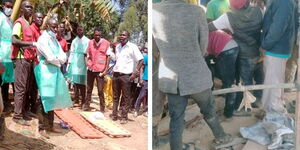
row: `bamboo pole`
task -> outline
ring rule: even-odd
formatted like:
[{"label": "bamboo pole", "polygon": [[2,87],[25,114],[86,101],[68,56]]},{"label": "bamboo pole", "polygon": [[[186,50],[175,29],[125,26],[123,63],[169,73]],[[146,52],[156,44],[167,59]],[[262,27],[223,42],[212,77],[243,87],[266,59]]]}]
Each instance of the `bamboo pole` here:
[{"label": "bamboo pole", "polygon": [[11,20],[14,22],[18,17],[18,16],[20,9],[22,1],[23,0],[16,0],[14,5],[13,10],[11,17]]},{"label": "bamboo pole", "polygon": [[[296,108],[295,118],[296,128],[296,133],[295,144],[295,148],[296,150],[300,149],[300,126],[299,128],[300,122],[300,110],[299,112],[300,105],[300,101],[299,103],[300,98],[300,94],[299,87],[297,91]],[[299,60],[300,56],[299,54],[298,54],[297,67],[298,65],[297,70],[297,79],[296,84],[299,85],[300,85],[300,67],[299,69],[300,63],[300,58]],[[299,46],[298,48],[298,52],[299,52]]]},{"label": "bamboo pole", "polygon": [[[295,148],[296,150],[300,149],[300,126],[299,128],[300,124],[300,110],[299,112],[300,106],[300,92],[298,87],[297,90],[297,95],[296,104],[295,121],[296,127],[295,144]],[[298,29],[298,41],[296,42],[298,45],[298,52],[297,67],[298,65],[297,70],[297,79],[296,84],[299,85],[300,85],[300,58],[299,60],[300,56],[300,52],[299,54],[300,48],[300,43],[298,42],[300,38],[299,35],[299,26]],[[298,4],[298,13],[300,12],[299,7],[300,9],[300,5],[299,0],[297,0]],[[300,15],[298,19],[299,22],[298,23],[300,22]]]},{"label": "bamboo pole", "polygon": [[225,93],[241,92],[255,90],[269,89],[284,88],[296,88],[296,84],[294,83],[285,83],[281,84],[267,85],[254,85],[242,86],[238,86],[230,88],[223,89],[217,90],[215,90],[211,93],[214,95],[227,94]]}]

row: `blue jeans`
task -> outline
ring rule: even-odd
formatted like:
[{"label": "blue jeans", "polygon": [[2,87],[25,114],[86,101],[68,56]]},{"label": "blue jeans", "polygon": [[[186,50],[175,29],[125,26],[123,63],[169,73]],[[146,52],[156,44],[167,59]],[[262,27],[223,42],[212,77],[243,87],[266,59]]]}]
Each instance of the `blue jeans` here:
[{"label": "blue jeans", "polygon": [[[255,70],[257,66],[257,62],[259,57],[238,57],[237,60],[237,67],[239,78],[241,79],[242,83],[242,85],[253,85],[254,73]],[[239,109],[238,108],[243,98],[243,92],[238,92],[237,95],[235,109]]]},{"label": "blue jeans", "polygon": [[[135,111],[138,112],[140,111],[140,106],[145,97],[147,98],[148,92],[148,81],[146,80],[144,80],[144,85],[142,87],[142,89],[141,89],[138,97],[135,104]],[[144,106],[144,112],[147,108],[147,106]]]},{"label": "blue jeans", "polygon": [[[236,72],[236,62],[239,50],[239,47],[236,47],[229,50],[222,52],[217,58],[216,65],[222,81],[223,88],[230,88],[234,84]],[[227,94],[226,95],[226,99],[224,111],[224,116],[226,116],[228,118],[232,117],[235,106],[236,98],[236,93],[229,93]]]},{"label": "blue jeans", "polygon": [[184,122],[185,110],[188,102],[188,98],[192,98],[197,104],[200,108],[200,112],[203,114],[204,118],[208,125],[211,129],[215,137],[215,138],[219,139],[224,138],[226,134],[225,133],[219,121],[215,112],[215,101],[213,96],[212,95],[211,88],[206,90],[199,93],[187,96],[181,96],[178,94],[173,94],[167,93],[168,104],[170,117],[171,118],[170,123],[170,144],[171,150],[182,150],[182,135],[184,128]]}]

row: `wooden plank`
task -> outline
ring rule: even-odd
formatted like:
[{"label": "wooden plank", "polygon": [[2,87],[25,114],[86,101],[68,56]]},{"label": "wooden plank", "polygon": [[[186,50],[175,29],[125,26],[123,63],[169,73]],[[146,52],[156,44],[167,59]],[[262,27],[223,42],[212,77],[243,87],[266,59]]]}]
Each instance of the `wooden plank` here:
[{"label": "wooden plank", "polygon": [[101,132],[96,129],[80,115],[76,112],[72,110],[64,109],[59,109],[54,111],[58,118],[59,118],[68,124],[74,132],[78,134],[81,138],[85,139],[89,138],[93,138],[97,139],[98,138],[102,138]]},{"label": "wooden plank", "polygon": [[252,141],[248,140],[246,144],[245,145],[242,150],[267,150],[267,147],[256,143]]},{"label": "wooden plank", "polygon": [[81,112],[80,114],[88,121],[92,124],[99,130],[105,134],[113,138],[126,137],[130,137],[131,135],[132,134],[121,126],[109,119],[105,118],[97,120],[97,119],[92,118],[92,117],[95,112]]}]

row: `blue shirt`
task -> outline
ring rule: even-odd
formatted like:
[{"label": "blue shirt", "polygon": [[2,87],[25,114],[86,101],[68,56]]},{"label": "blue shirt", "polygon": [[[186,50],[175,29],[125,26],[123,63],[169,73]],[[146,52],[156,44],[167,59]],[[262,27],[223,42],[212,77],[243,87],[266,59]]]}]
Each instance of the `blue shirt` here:
[{"label": "blue shirt", "polygon": [[144,70],[142,79],[144,80],[148,80],[148,55],[145,55],[144,58]]}]

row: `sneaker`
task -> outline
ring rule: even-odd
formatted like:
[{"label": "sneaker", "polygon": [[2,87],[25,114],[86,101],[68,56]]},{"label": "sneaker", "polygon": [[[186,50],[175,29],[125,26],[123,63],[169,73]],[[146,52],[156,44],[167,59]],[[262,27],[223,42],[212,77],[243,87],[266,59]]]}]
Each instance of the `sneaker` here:
[{"label": "sneaker", "polygon": [[23,116],[23,119],[27,121],[33,120],[32,119],[32,118],[26,114]]},{"label": "sneaker", "polygon": [[148,112],[145,112],[143,115],[143,116],[148,117]]},{"label": "sneaker", "polygon": [[37,118],[37,115],[31,112],[31,111],[27,111],[29,112],[26,112],[26,116],[33,118]]},{"label": "sneaker", "polygon": [[27,121],[23,119],[18,119],[14,118],[12,119],[15,123],[25,126],[30,126],[29,122],[27,122]]},{"label": "sneaker", "polygon": [[117,116],[115,116],[112,114],[109,115],[109,116],[113,121],[117,121]]},{"label": "sneaker", "polygon": [[138,112],[135,111],[134,113],[134,117],[138,117]]},{"label": "sneaker", "polygon": [[107,109],[112,110],[114,108],[111,106],[107,106]]},{"label": "sneaker", "polygon": [[123,119],[120,120],[120,124],[127,124],[128,122],[128,120],[123,118]]},{"label": "sneaker", "polygon": [[52,128],[46,131],[49,131],[47,132],[57,133],[61,133],[63,132],[59,130],[53,127],[54,128]]},{"label": "sneaker", "polygon": [[233,115],[236,116],[240,117],[245,116],[251,116],[251,112],[248,112],[244,110],[240,110],[242,111],[234,111]]},{"label": "sneaker", "polygon": [[87,105],[82,105],[82,110],[85,111],[90,111],[92,109]]}]

